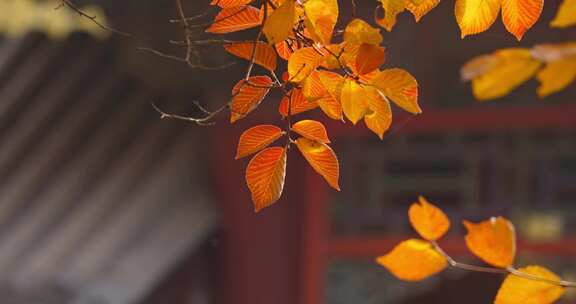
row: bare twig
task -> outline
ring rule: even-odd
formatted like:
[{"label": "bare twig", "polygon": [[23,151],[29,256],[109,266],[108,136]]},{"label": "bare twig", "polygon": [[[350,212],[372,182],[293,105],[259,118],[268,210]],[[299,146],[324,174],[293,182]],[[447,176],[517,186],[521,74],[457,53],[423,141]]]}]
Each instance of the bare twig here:
[{"label": "bare twig", "polygon": [[104,30],[120,35],[127,37],[132,37],[132,34],[118,30],[114,28],[108,26],[98,21],[96,16],[94,16],[90,15],[82,10],[76,5],[69,0],[60,0],[61,2],[59,6],[55,8],[58,9],[63,6],[65,6],[76,12],[81,16],[86,18],[90,20],[95,24]]},{"label": "bare twig", "polygon": [[161,115],[160,118],[163,119],[173,119],[186,121],[195,123],[200,126],[210,126],[216,124],[212,120],[219,114],[223,111],[229,107],[229,103],[225,104],[216,110],[211,112],[200,106],[201,111],[208,115],[207,116],[199,118],[168,113],[162,110],[153,102],[151,102],[152,107]]}]

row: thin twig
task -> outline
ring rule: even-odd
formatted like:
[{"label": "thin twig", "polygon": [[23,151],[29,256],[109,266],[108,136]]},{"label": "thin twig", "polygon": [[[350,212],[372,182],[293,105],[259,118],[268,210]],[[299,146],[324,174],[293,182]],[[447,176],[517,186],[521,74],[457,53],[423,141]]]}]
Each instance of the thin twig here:
[{"label": "thin twig", "polygon": [[210,120],[216,117],[216,116],[227,108],[228,108],[229,104],[225,104],[216,110],[212,112],[210,112],[203,108],[200,110],[208,114],[206,117],[198,118],[169,113],[165,112],[158,107],[154,102],[151,102],[152,107],[161,115],[160,118],[163,119],[173,119],[186,121],[195,123],[201,126],[210,126],[216,124]]},{"label": "thin twig", "polygon": [[65,6],[76,12],[81,16],[86,18],[90,20],[95,24],[104,30],[120,35],[127,37],[132,37],[132,34],[118,30],[114,28],[108,26],[102,23],[97,20],[97,16],[92,16],[82,10],[77,6],[69,0],[60,0],[62,4],[55,9],[59,9],[61,6]]}]

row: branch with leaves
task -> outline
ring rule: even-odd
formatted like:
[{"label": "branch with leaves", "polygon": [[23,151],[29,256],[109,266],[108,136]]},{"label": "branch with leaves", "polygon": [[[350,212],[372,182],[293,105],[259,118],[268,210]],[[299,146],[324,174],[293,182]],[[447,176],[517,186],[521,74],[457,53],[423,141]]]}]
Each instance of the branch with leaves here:
[{"label": "branch with leaves", "polygon": [[412,204],[408,211],[410,224],[423,239],[411,239],[404,241],[399,244],[387,254],[377,258],[376,262],[386,268],[399,279],[407,281],[420,281],[440,272],[449,266],[464,270],[507,275],[496,296],[494,304],[521,304],[525,303],[546,304],[553,303],[563,295],[565,288],[576,288],[576,283],[563,280],[545,267],[534,265],[518,268],[513,267],[516,251],[516,238],[514,226],[510,221],[502,217],[498,217],[477,223],[466,221],[462,222],[467,230],[465,241],[468,248],[472,253],[490,266],[478,266],[457,262],[444,251],[437,241],[443,237],[450,228],[450,221],[443,211],[429,202],[423,197],[419,197],[419,201]]}]

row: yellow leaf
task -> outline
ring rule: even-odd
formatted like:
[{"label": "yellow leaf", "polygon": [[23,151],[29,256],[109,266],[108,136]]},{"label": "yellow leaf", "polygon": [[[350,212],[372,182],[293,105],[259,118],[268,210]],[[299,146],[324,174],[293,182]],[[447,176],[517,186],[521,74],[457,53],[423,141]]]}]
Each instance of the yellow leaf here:
[{"label": "yellow leaf", "polygon": [[389,33],[393,28],[396,23],[397,19],[397,15],[405,10],[405,4],[406,0],[380,0],[382,7],[384,11],[384,17],[382,18],[375,17],[375,21],[381,26],[385,28]]},{"label": "yellow leaf", "polygon": [[383,94],[390,99],[397,105],[403,109],[413,114],[423,113],[418,103],[418,84],[415,78],[411,74],[404,70],[396,68],[381,71],[381,72],[372,79],[372,84],[382,91]]},{"label": "yellow leaf", "polygon": [[419,203],[413,203],[409,209],[409,217],[411,224],[421,237],[430,241],[435,241],[441,238],[448,230],[450,226],[450,222],[447,216],[442,210],[428,202],[424,197],[420,196],[419,199]]},{"label": "yellow leaf", "polygon": [[383,39],[380,31],[376,28],[371,27],[368,23],[361,19],[354,19],[349,23],[345,29],[344,36],[344,42],[354,45],[355,44],[359,45],[363,43],[371,44],[376,45],[380,45]]},{"label": "yellow leaf", "polygon": [[493,54],[497,59],[497,63],[486,72],[478,77],[473,79],[472,84],[473,95],[480,101],[498,98],[506,95],[519,86],[531,78],[538,70],[541,64],[538,60],[535,60],[527,49],[514,48],[499,50]]},{"label": "yellow leaf", "polygon": [[515,257],[516,245],[515,231],[511,222],[502,217],[497,217],[479,223],[475,223],[464,221],[464,225],[468,232],[465,239],[467,246],[471,252],[487,263],[497,267],[506,268],[512,265]]},{"label": "yellow leaf", "polygon": [[368,108],[364,117],[364,121],[367,127],[375,133],[382,140],[385,132],[389,129],[392,122],[392,113],[389,102],[382,93],[373,87],[366,87],[367,96],[366,94],[367,106]]},{"label": "yellow leaf", "polygon": [[260,41],[255,42],[251,41],[244,42],[237,42],[226,44],[224,46],[225,50],[230,53],[236,56],[250,61],[254,58],[254,62],[258,64],[271,71],[273,71],[276,69],[277,61],[277,55],[272,46]]},{"label": "yellow leaf", "polygon": [[272,80],[267,76],[255,76],[250,78],[247,82],[244,80],[239,81],[234,87],[231,94],[233,95],[230,107],[231,115],[231,121],[232,123],[244,117],[256,108],[268,93],[272,85]]},{"label": "yellow leaf", "polygon": [[[345,64],[343,56],[345,44],[341,43],[342,44],[333,44],[325,46],[323,50],[324,52],[324,57],[321,63],[321,66],[331,70],[341,69]],[[342,67],[341,65],[342,62]]]},{"label": "yellow leaf", "polygon": [[511,33],[520,41],[527,30],[533,26],[540,17],[544,4],[544,0],[502,0],[502,19],[507,30]]},{"label": "yellow leaf", "polygon": [[296,5],[295,0],[287,0],[279,7],[267,18],[262,30],[266,36],[270,44],[275,44],[284,41],[292,32],[295,17],[296,13]]},{"label": "yellow leaf", "polygon": [[347,78],[344,82],[342,89],[342,93],[341,98],[342,108],[345,115],[353,124],[356,124],[359,120],[363,118],[366,113],[367,109],[366,95],[365,88],[353,79]]},{"label": "yellow leaf", "polygon": [[414,16],[417,23],[420,19],[434,8],[440,3],[440,0],[406,0],[406,9],[412,13]]},{"label": "yellow leaf", "polygon": [[410,281],[419,281],[427,278],[443,270],[447,267],[446,259],[439,253],[434,248],[431,244],[425,241],[417,239],[409,239],[398,244],[392,251],[385,255],[377,258],[376,262],[385,267],[394,275],[401,280]]},{"label": "yellow leaf", "polygon": [[362,75],[367,74],[379,68],[385,61],[385,48],[380,46],[373,45],[364,43],[359,47],[358,52],[356,56],[355,68],[356,72]]},{"label": "yellow leaf", "polygon": [[337,22],[339,12],[338,1],[336,0],[309,0],[304,3],[304,9],[306,16],[305,23],[307,28],[315,39],[315,41],[320,42],[325,45],[329,44],[331,40],[334,28]]},{"label": "yellow leaf", "polygon": [[318,71],[319,78],[323,85],[326,90],[327,94],[323,97],[317,100],[317,102],[320,107],[326,115],[333,119],[342,120],[343,116],[343,112],[341,103],[340,98],[341,100],[342,89],[344,82],[344,78],[340,75],[336,73],[325,71]]},{"label": "yellow leaf", "polygon": [[278,147],[273,147],[264,149],[251,159],[247,167],[246,172],[246,181],[252,195],[252,198],[256,212],[275,203],[280,197],[283,189],[286,171],[286,153],[284,148]]},{"label": "yellow leaf", "polygon": [[456,19],[461,31],[461,39],[468,35],[476,34],[485,31],[493,24],[497,17],[501,6],[501,0],[456,0],[455,9],[455,13]]},{"label": "yellow leaf", "polygon": [[543,69],[539,71],[536,77],[540,81],[540,85],[538,89],[538,94],[540,97],[544,97],[556,92],[560,91],[572,83],[573,83],[576,78],[576,56],[569,59],[561,60],[548,63]]},{"label": "yellow leaf", "polygon": [[[505,279],[499,290],[494,303],[497,304],[549,304],[553,303],[561,297],[564,293],[564,288],[550,283],[523,278],[515,275],[510,274]],[[556,281],[561,281],[557,275],[545,268],[540,266],[535,265],[517,269],[521,272],[549,280]]]},{"label": "yellow leaf", "polygon": [[331,187],[339,191],[340,191],[339,182],[339,165],[337,157],[331,148],[328,145],[302,137],[296,140],[297,147],[305,158],[315,171],[323,177]]},{"label": "yellow leaf", "polygon": [[551,27],[559,28],[563,28],[571,26],[576,25],[576,0],[564,0],[561,5],[555,17],[550,24]]},{"label": "yellow leaf", "polygon": [[221,34],[234,32],[251,28],[261,25],[260,9],[247,5],[249,6],[239,6],[222,9],[216,16],[210,27],[205,30],[207,32]]},{"label": "yellow leaf", "polygon": [[288,61],[288,66],[289,80],[295,83],[299,83],[306,79],[319,65],[322,58],[322,55],[318,53],[318,51],[311,47],[306,47],[298,50],[294,52]]},{"label": "yellow leaf", "polygon": [[319,72],[314,70],[304,82],[303,81],[302,90],[303,94],[306,99],[311,102],[316,101],[321,98],[325,96],[327,92],[325,88],[320,79]]},{"label": "yellow leaf", "polygon": [[308,139],[316,141],[320,143],[331,143],[328,137],[327,132],[323,124],[317,121],[313,120],[301,120],[293,125],[292,128],[293,131]]},{"label": "yellow leaf", "polygon": [[279,127],[272,125],[258,125],[247,130],[243,132],[239,139],[239,143],[237,149],[236,159],[244,157],[254,153],[266,147],[282,136],[284,133]]},{"label": "yellow leaf", "polygon": [[308,101],[303,94],[302,89],[298,88],[293,88],[288,96],[284,96],[279,106],[279,110],[280,114],[284,117],[288,117],[288,109],[290,104],[290,114],[294,115],[308,111],[317,108],[318,104],[315,102]]}]

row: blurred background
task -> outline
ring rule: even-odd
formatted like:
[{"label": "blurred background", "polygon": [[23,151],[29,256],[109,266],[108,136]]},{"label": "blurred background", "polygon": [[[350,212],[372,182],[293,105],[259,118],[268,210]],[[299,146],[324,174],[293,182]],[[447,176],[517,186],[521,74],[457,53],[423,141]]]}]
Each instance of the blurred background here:
[{"label": "blurred background", "polygon": [[[110,34],[55,1],[0,0],[0,304],[97,304],[260,304],[491,303],[503,277],[451,269],[420,283],[401,283],[373,261],[401,240],[415,235],[407,221],[407,207],[421,194],[448,212],[454,225],[442,245],[455,259],[476,264],[463,243],[462,219],[481,220],[494,215],[508,216],[516,225],[519,237],[517,265],[544,264],[568,280],[576,280],[576,86],[541,101],[536,98],[537,81],[531,81],[505,98],[487,103],[475,103],[468,86],[459,80],[459,68],[470,58],[502,48],[576,39],[576,29],[550,30],[547,26],[557,9],[558,2],[547,2],[542,17],[519,44],[498,20],[487,33],[461,40],[453,14],[453,2],[443,2],[417,25],[410,14],[402,14],[392,33],[383,32],[388,60],[385,67],[400,67],[412,72],[419,81],[424,114],[415,118],[396,110],[392,129],[381,142],[363,126],[330,122],[315,111],[302,117],[316,117],[326,123],[341,164],[341,193],[335,193],[311,170],[299,154],[290,153],[285,194],[277,204],[255,215],[244,180],[245,161],[233,160],[239,133],[258,122],[278,122],[278,96],[269,97],[254,114],[232,126],[222,116],[213,127],[200,127],[180,121],[161,120],[150,104],[184,115],[199,115],[195,100],[211,110],[228,101],[230,90],[248,64],[241,62],[226,70],[192,70],[184,64],[136,49],[143,46],[182,57],[184,51],[167,41],[182,39],[182,28],[167,21],[177,16],[173,0],[86,0],[74,2],[113,27],[132,34],[131,38]],[[235,61],[217,48],[203,50],[205,64],[215,66]],[[189,16],[210,10],[205,22],[216,12],[206,0],[184,0]],[[360,15],[371,20],[376,1],[358,1]],[[561,303],[576,303],[576,295],[571,290]],[[348,1],[342,1],[341,19],[348,18]],[[252,37],[250,30],[236,39]]]}]

